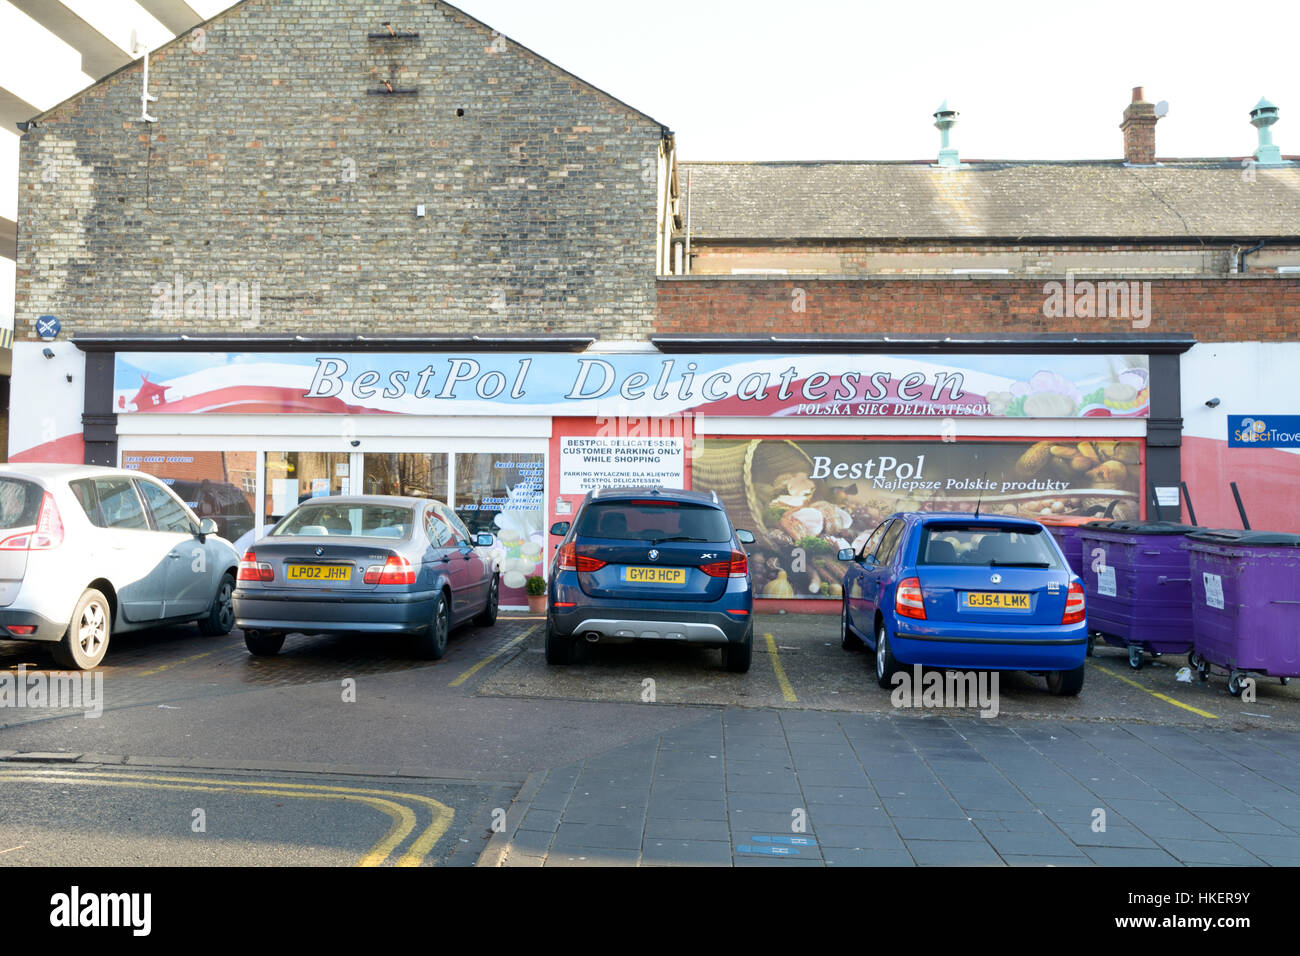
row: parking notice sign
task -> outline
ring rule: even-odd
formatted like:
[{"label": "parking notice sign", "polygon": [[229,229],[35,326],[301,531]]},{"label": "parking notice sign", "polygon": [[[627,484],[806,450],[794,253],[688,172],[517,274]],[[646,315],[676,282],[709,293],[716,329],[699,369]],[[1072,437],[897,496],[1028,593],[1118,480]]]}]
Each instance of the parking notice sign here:
[{"label": "parking notice sign", "polygon": [[685,442],[682,437],[632,437],[598,436],[594,437],[567,437],[562,439],[560,456],[561,494],[583,494],[597,489],[655,486],[684,487]]},{"label": "parking notice sign", "polygon": [[1207,606],[1217,609],[1225,609],[1222,585],[1222,579],[1220,575],[1203,572],[1203,578],[1205,589]]}]

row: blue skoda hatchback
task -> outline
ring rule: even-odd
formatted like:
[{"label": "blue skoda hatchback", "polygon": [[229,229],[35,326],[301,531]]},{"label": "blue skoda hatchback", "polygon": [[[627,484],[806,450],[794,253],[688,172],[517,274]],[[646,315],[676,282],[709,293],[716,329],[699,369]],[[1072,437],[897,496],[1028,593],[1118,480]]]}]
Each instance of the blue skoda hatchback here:
[{"label": "blue skoda hatchback", "polygon": [[547,600],[546,657],[548,664],[570,664],[576,642],[617,643],[639,640],[675,641],[722,649],[723,665],[731,672],[749,671],[753,647],[752,590],[744,544],[755,541],[751,532],[734,529],[724,507],[714,494],[654,487],[589,492],[571,522],[559,522],[551,528],[552,535],[562,536],[551,569]]},{"label": "blue skoda hatchback", "polygon": [[1088,638],[1082,581],[1073,573],[1051,534],[1038,522],[1013,517],[931,512],[896,514],[886,519],[867,539],[860,550],[841,549],[839,559],[850,563],[843,582],[841,643],[847,650],[869,645],[875,652],[877,681],[890,689],[895,672],[914,665],[946,669],[1019,670],[1045,674],[1051,693],[1076,696],[1082,688]]}]

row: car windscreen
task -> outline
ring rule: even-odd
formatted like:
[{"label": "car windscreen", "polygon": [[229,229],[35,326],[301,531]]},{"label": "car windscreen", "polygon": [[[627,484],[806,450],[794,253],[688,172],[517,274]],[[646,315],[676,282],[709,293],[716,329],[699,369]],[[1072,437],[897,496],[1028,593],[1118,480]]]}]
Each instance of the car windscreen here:
[{"label": "car windscreen", "polygon": [[36,525],[43,497],[43,489],[33,482],[10,478],[2,478],[0,482],[0,530],[5,530]]},{"label": "car windscreen", "polygon": [[728,542],[731,538],[730,524],[724,512],[716,508],[668,500],[639,499],[593,503],[582,513],[577,530],[579,536],[594,538],[658,542],[672,540],[718,543]]},{"label": "car windscreen", "polygon": [[414,512],[411,507],[375,504],[348,504],[323,501],[319,503],[307,503],[298,508],[277,525],[271,533],[274,536],[386,537],[398,539],[409,539],[414,521]]},{"label": "car windscreen", "polygon": [[923,528],[917,559],[919,565],[968,566],[1014,566],[1059,569],[1064,567],[1046,529],[1020,525],[1008,526],[985,524],[964,525],[956,524],[928,524]]}]

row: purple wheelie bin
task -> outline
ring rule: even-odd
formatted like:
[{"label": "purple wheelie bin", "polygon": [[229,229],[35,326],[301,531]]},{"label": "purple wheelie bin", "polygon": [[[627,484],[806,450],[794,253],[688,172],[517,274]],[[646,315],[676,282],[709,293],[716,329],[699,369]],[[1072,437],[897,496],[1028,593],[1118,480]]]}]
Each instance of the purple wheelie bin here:
[{"label": "purple wheelie bin", "polygon": [[1193,647],[1188,659],[1203,681],[1209,678],[1211,664],[1229,671],[1228,689],[1235,697],[1242,694],[1248,674],[1280,678],[1283,684],[1300,675],[1300,535],[1274,532],[1225,529],[1200,531],[1187,535],[1194,602]]},{"label": "purple wheelie bin", "polygon": [[1112,519],[1089,516],[1043,515],[1035,519],[1045,526],[1056,540],[1073,571],[1082,577],[1082,547],[1080,537],[1083,527],[1093,524],[1110,524]]},{"label": "purple wheelie bin", "polygon": [[1117,521],[1088,523],[1079,530],[1089,630],[1101,637],[1107,644],[1128,647],[1130,667],[1140,669],[1146,652],[1157,656],[1168,653],[1186,653],[1192,646],[1192,605],[1190,557],[1185,545],[1185,534],[1200,529],[1179,523],[1160,521]]}]

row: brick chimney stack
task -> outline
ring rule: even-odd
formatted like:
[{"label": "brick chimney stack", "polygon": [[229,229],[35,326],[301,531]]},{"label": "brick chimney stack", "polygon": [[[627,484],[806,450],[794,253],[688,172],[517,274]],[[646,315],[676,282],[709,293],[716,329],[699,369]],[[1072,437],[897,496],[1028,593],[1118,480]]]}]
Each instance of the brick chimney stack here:
[{"label": "brick chimney stack", "polygon": [[1152,104],[1144,99],[1143,87],[1134,87],[1132,94],[1132,102],[1125,110],[1120,128],[1124,137],[1124,150],[1126,162],[1131,165],[1153,165],[1155,161],[1155,126],[1159,119]]}]

